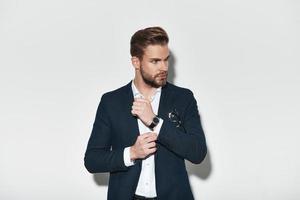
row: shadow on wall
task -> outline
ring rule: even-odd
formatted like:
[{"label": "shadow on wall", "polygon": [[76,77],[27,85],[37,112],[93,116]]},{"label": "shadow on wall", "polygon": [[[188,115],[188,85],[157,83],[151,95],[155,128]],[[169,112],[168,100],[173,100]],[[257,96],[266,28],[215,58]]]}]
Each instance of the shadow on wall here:
[{"label": "shadow on wall", "polygon": [[109,178],[109,173],[95,173],[97,174],[93,174],[93,178],[95,183],[99,186],[108,186]]},{"label": "shadow on wall", "polygon": [[212,166],[211,159],[209,151],[209,149],[207,149],[207,154],[205,158],[200,165],[196,165],[188,161],[185,161],[187,171],[189,175],[194,175],[199,178],[203,180],[204,180],[208,179],[212,172]]},{"label": "shadow on wall", "polygon": [[[190,175],[194,175],[199,178],[203,180],[209,179],[208,178],[212,172],[212,166],[210,154],[208,146],[207,153],[207,154],[205,158],[200,165],[196,165],[188,161],[185,161],[186,166],[188,174]],[[174,83],[174,80],[176,76],[175,68],[176,62],[176,58],[174,54],[175,53],[170,52],[170,56],[168,74],[168,80],[170,83]],[[205,134],[205,129],[204,132]]]},{"label": "shadow on wall", "polygon": [[168,76],[168,82],[169,82],[173,84],[174,84],[174,80],[176,76],[175,69],[175,67],[176,59],[174,55],[170,50],[169,55],[170,55],[169,60]]},{"label": "shadow on wall", "polygon": [[[187,172],[191,175],[194,175],[199,178],[203,180],[207,180],[210,175],[212,171],[212,165],[209,150],[208,148],[207,153],[207,154],[205,158],[200,165],[196,165],[191,163],[188,161],[184,162],[186,163]],[[168,82],[172,83],[173,84],[176,76],[175,69],[176,59],[173,53],[170,51],[169,67],[168,72]],[[97,174],[93,174],[93,178],[96,184],[100,186],[108,186],[109,177],[109,173],[95,173]]]}]

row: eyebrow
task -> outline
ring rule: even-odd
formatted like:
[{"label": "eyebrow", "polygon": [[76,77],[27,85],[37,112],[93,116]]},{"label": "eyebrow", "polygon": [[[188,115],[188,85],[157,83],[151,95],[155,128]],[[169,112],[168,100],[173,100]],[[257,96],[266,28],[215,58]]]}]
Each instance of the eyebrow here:
[{"label": "eyebrow", "polygon": [[[148,58],[151,60],[157,61],[161,61],[163,59],[157,58]],[[163,60],[168,60],[170,57],[170,55],[169,55]]]}]

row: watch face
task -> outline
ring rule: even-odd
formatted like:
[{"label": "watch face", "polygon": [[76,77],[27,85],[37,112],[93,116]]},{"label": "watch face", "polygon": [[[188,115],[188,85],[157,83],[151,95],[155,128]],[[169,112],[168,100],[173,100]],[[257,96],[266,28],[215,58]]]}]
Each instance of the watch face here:
[{"label": "watch face", "polygon": [[157,124],[159,123],[159,118],[157,117],[156,116],[153,120],[154,123]]}]

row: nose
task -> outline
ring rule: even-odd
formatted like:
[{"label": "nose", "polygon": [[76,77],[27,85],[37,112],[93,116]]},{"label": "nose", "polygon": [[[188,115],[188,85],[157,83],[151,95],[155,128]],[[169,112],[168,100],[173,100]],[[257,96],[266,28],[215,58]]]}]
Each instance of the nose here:
[{"label": "nose", "polygon": [[168,61],[162,61],[161,68],[162,71],[168,71]]}]

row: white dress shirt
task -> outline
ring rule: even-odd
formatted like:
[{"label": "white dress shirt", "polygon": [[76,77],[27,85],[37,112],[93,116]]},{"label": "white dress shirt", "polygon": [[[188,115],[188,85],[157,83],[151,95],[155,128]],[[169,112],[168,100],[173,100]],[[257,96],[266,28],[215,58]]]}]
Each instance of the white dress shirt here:
[{"label": "white dress shirt", "polygon": [[[135,194],[142,196],[149,197],[149,198],[157,196],[156,192],[155,173],[155,166],[154,155],[152,155],[141,161],[143,162],[142,163],[142,167],[138,183]],[[156,90],[156,91],[154,95],[152,96],[151,100],[151,104],[153,112],[157,115],[158,111],[161,93],[161,87]],[[130,166],[134,165],[134,163],[130,158],[130,147],[126,147],[124,150],[124,162],[126,166]],[[145,126],[141,120],[137,119],[138,121],[139,133],[142,134],[149,132],[152,132],[152,131],[149,127]],[[134,84],[134,81],[132,81],[132,90],[134,98],[144,98],[144,97],[138,90]],[[159,123],[155,128],[153,132],[154,132],[158,134],[159,134],[163,121],[164,120],[160,119]]]}]

